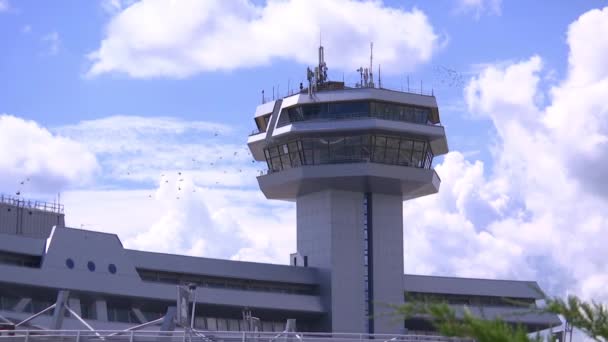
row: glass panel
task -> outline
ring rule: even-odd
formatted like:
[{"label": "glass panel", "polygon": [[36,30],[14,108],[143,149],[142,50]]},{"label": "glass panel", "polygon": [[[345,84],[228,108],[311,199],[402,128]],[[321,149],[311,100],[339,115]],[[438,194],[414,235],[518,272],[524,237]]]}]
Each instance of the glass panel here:
[{"label": "glass panel", "polygon": [[422,167],[423,160],[423,156],[424,142],[416,141],[414,143],[414,151],[412,157],[412,162],[413,166],[418,167]]},{"label": "glass panel", "polygon": [[399,144],[400,142],[398,138],[387,137],[387,148],[395,148],[395,149],[399,148]]},{"label": "glass panel", "polygon": [[304,165],[314,165],[313,152],[312,150],[305,150],[303,154],[304,159],[303,162]]},{"label": "glass panel", "polygon": [[413,141],[409,140],[402,140],[400,144],[399,157],[398,162],[399,164],[409,166],[411,162],[412,151],[413,147]]},{"label": "glass panel", "polygon": [[211,317],[207,317],[206,319],[207,327],[208,330],[214,330],[212,331],[218,330],[217,326],[217,322],[216,318]]},{"label": "glass panel", "polygon": [[398,153],[398,149],[394,148],[387,148],[386,150],[385,161],[386,163],[393,164],[397,164],[398,162],[399,157]]},{"label": "glass panel", "polygon": [[290,152],[290,154],[289,156],[291,160],[291,163],[292,167],[299,167],[301,164],[300,158],[300,154],[296,149],[294,152]]},{"label": "glass panel", "polygon": [[228,331],[228,329],[227,320],[222,318],[218,318],[217,321],[217,330],[220,331]]},{"label": "glass panel", "polygon": [[206,321],[205,318],[200,316],[196,316],[195,319],[195,328],[200,329],[207,329],[206,324],[205,325]]},{"label": "glass panel", "polygon": [[274,146],[275,147],[271,147],[267,150],[269,150],[269,153],[270,157],[275,157],[279,155],[279,152],[278,147]]},{"label": "glass panel", "polygon": [[239,321],[235,319],[229,319],[228,322],[228,330],[231,331],[238,331],[240,330],[239,325]]},{"label": "glass panel", "polygon": [[283,169],[286,169],[291,168],[291,163],[288,154],[284,154],[280,157]]},{"label": "glass panel", "polygon": [[278,171],[282,170],[282,168],[281,161],[279,157],[275,157],[274,159],[273,157],[271,161],[272,165],[272,171]]},{"label": "glass panel", "polygon": [[274,322],[274,331],[276,332],[280,332],[284,331],[285,327],[285,323],[281,322]]},{"label": "glass panel", "polygon": [[262,330],[265,332],[272,332],[273,330],[273,322],[263,321],[262,324]]}]

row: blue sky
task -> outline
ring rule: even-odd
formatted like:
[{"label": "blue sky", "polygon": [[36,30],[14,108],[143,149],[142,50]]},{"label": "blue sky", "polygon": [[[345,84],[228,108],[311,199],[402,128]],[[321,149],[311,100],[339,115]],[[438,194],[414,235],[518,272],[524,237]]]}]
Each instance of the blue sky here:
[{"label": "blue sky", "polygon": [[[246,149],[247,134],[254,128],[253,113],[264,88],[268,96],[275,85],[285,92],[288,78],[293,87],[305,77],[305,67],[314,64],[319,32],[323,35],[330,78],[356,81],[355,64],[367,61],[369,41],[374,41],[374,59],[382,64],[384,86],[400,89],[408,76],[412,87],[434,88],[452,153],[434,161],[443,183],[439,194],[404,204],[406,272],[498,278],[535,279],[554,294],[576,293],[608,300],[605,237],[608,232],[608,192],[603,182],[608,126],[608,71],[604,61],[608,59],[608,10],[606,1],[542,1],[460,0],[359,2],[347,0],[322,1],[128,1],[116,0],[51,2],[0,0],[0,182],[3,193],[50,199],[61,191],[69,225],[117,233],[128,247],[205,256],[284,263],[295,248],[295,211],[294,204],[265,200],[256,186],[255,175],[265,166],[251,162]],[[189,193],[176,202],[176,184],[182,176]],[[447,85],[445,67],[457,71],[458,84]]]}]

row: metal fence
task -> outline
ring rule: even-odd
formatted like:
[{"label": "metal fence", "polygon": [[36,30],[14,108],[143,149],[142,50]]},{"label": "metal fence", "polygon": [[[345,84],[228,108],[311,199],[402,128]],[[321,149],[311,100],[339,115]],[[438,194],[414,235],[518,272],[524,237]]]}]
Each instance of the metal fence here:
[{"label": "metal fence", "polygon": [[33,200],[27,200],[19,197],[2,194],[0,194],[0,203],[3,203],[15,206],[24,208],[41,210],[43,211],[57,213],[64,213],[64,207],[62,204]]},{"label": "metal fence", "polygon": [[435,335],[429,335],[407,334],[403,335],[371,334],[329,333],[310,333],[286,332],[282,333],[260,332],[227,332],[194,330],[190,331],[148,331],[144,330],[134,331],[115,331],[65,330],[15,330],[13,331],[0,331],[0,341],[5,342],[11,341],[20,342],[53,341],[75,342],[114,341],[145,342],[149,341],[212,342],[336,342],[350,342],[371,340],[382,342],[473,342],[469,339],[451,338]]}]

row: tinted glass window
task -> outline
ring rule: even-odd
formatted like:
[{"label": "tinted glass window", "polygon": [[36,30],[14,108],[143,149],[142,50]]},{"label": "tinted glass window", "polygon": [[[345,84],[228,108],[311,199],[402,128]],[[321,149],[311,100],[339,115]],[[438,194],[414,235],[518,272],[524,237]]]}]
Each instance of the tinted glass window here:
[{"label": "tinted glass window", "polygon": [[364,135],[356,135],[352,136],[326,137],[308,137],[268,148],[265,153],[270,172],[280,171],[289,168],[307,165],[360,162],[373,162],[427,168],[431,168],[433,156],[427,142],[398,136]]},{"label": "tinted glass window", "polygon": [[416,123],[427,124],[431,109],[377,101],[342,101],[344,102],[320,103],[299,105],[282,110],[278,122],[278,127],[284,126],[293,122],[321,120],[333,120],[348,119],[364,117],[372,117],[387,120],[411,122]]}]

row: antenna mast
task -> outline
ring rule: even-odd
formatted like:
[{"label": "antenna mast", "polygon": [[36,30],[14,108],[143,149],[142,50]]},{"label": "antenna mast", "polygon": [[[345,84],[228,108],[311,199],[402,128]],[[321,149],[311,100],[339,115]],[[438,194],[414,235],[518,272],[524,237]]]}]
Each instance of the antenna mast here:
[{"label": "antenna mast", "polygon": [[324,60],[324,48],[321,44],[319,47],[318,58],[318,76],[317,80],[318,86],[320,86],[324,84],[327,80],[327,71],[328,69],[326,64]]},{"label": "antenna mast", "polygon": [[370,58],[369,75],[369,79],[370,79],[369,83],[369,87],[373,88],[374,87],[373,70],[373,42],[370,42]]}]

